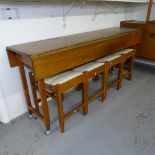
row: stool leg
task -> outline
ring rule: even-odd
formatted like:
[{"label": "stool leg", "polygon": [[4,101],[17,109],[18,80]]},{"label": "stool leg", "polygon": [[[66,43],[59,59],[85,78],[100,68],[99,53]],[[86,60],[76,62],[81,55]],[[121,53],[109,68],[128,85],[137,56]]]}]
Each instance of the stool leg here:
[{"label": "stool leg", "polygon": [[55,92],[56,90],[56,96],[58,107],[58,112],[59,122],[60,128],[62,133],[64,133],[64,117],[63,108],[62,97],[62,93],[60,89],[59,90],[59,86],[56,86]]},{"label": "stool leg", "polygon": [[[109,83],[109,76],[110,68],[107,68],[107,78],[106,76],[107,80],[107,86],[106,86],[108,90],[110,88]],[[106,95],[107,95],[107,94],[106,93]]]},{"label": "stool leg", "polygon": [[118,90],[122,87],[121,86],[123,75],[123,63],[120,63],[118,66],[119,71],[118,72],[118,82],[116,88],[117,86],[117,90]]},{"label": "stool leg", "polygon": [[99,75],[95,75],[97,76],[93,77],[93,81],[98,81],[99,79]]},{"label": "stool leg", "polygon": [[88,113],[88,80],[85,80],[82,84],[82,97],[84,106],[83,109],[83,114],[85,117]]},{"label": "stool leg", "polygon": [[80,91],[82,88],[82,84],[78,84],[75,88],[76,90]]},{"label": "stool leg", "polygon": [[45,126],[47,131],[45,132],[49,132],[50,130],[50,119],[48,107],[46,96],[45,87],[44,80],[42,79],[43,80],[39,80],[38,83],[39,91],[42,104],[43,114],[43,118]]},{"label": "stool leg", "polygon": [[62,92],[62,100],[64,100],[64,94]]},{"label": "stool leg", "polygon": [[108,82],[107,84],[108,75],[108,71],[106,70],[103,72],[102,79],[103,77],[102,82],[102,88],[103,92],[101,98],[102,96],[102,100],[103,102],[106,98],[107,94],[107,86]]},{"label": "stool leg", "polygon": [[110,72],[112,75],[115,68],[113,65],[110,69]]},{"label": "stool leg", "polygon": [[134,57],[131,57],[130,59],[128,73],[130,74],[128,76],[129,80],[132,80],[133,71],[134,65]]}]

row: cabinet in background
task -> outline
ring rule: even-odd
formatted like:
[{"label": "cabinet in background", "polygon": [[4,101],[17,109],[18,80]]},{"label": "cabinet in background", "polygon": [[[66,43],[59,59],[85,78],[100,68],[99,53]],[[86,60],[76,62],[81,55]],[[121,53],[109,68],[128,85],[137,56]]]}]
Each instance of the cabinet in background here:
[{"label": "cabinet in background", "polygon": [[121,27],[136,28],[138,28],[142,30],[142,35],[141,42],[137,47],[137,49],[136,56],[142,58],[146,59],[153,60],[155,61],[155,21],[146,22],[144,21],[125,21],[121,22]]}]

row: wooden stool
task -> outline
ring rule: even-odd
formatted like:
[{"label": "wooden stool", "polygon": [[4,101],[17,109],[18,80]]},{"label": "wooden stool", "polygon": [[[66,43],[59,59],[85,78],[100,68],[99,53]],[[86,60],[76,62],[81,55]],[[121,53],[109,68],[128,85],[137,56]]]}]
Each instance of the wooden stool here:
[{"label": "wooden stool", "polygon": [[[45,94],[47,98],[50,97],[56,100],[57,101],[58,109],[58,115],[61,132],[64,132],[64,121],[73,114],[81,109],[83,109],[83,113],[84,117],[87,113],[88,105],[88,98],[86,93],[87,91],[87,85],[84,74],[77,72],[69,71],[67,71],[65,72],[52,77],[48,78],[44,80],[45,82],[46,94]],[[62,94],[66,91],[78,85],[78,84],[82,84],[82,103],[77,106],[65,114],[64,115],[62,99]],[[29,74],[31,83],[33,97],[34,99],[35,107],[36,107],[38,112],[39,112],[39,108],[38,103],[40,100],[38,100],[36,92],[38,88],[38,85],[37,80],[36,82],[32,73]]]},{"label": "wooden stool", "polygon": [[136,50],[134,49],[125,49],[120,51],[114,54],[117,55],[121,55],[123,58],[124,63],[122,64],[124,64],[123,69],[126,69],[125,62],[128,61],[127,72],[128,73],[124,73],[123,71],[123,78],[127,77],[130,81],[132,78],[134,65],[135,55]]},{"label": "wooden stool", "polygon": [[[87,80],[87,84],[88,84],[88,80],[91,78],[93,78],[97,75],[101,74],[103,75],[102,78],[102,87],[101,91],[97,92],[98,93],[92,94],[94,95],[88,98],[88,103],[89,103],[93,100],[99,96],[103,97],[102,98],[102,100],[103,102],[106,96],[107,84],[107,64],[94,62],[90,62],[90,63],[85,64],[73,69],[73,71],[77,72],[84,73],[85,76]],[[88,95],[88,91],[87,89],[87,93]]]},{"label": "wooden stool", "polygon": [[[112,70],[111,69],[111,68],[116,67],[118,68],[118,72],[117,79],[116,79],[109,83],[107,85],[108,88],[113,87],[111,86],[115,84],[117,88],[117,90],[119,90],[121,86],[122,79],[123,67],[123,57],[122,59],[121,55],[116,55],[112,54],[107,56],[106,56],[96,60],[96,62],[105,63],[107,63],[108,71]],[[109,78],[109,74],[107,79],[108,80]]]}]

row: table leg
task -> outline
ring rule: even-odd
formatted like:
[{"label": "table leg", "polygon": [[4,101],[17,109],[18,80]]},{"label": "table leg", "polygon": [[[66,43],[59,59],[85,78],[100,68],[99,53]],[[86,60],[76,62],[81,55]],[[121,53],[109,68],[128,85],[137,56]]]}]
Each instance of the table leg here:
[{"label": "table leg", "polygon": [[33,114],[32,113],[32,111],[28,108],[31,107],[32,107],[29,93],[27,82],[25,73],[24,64],[20,63],[19,66],[19,70],[22,83],[24,93],[26,102],[29,115]]},{"label": "table leg", "polygon": [[50,119],[48,107],[46,95],[45,88],[44,80],[42,79],[43,80],[39,80],[38,83],[39,91],[42,105],[43,115],[43,120],[46,128],[46,132],[47,134],[50,133]]}]

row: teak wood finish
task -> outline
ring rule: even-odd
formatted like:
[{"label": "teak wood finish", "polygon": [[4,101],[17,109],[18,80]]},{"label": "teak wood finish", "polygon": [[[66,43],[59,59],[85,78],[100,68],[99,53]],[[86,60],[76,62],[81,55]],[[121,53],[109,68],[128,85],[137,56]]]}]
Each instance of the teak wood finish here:
[{"label": "teak wood finish", "polygon": [[[117,79],[113,80],[112,82],[108,83],[107,87],[110,88],[114,85],[116,85],[116,89],[119,90],[121,87],[123,72],[123,59],[121,56],[117,58],[106,63],[110,64],[108,66],[108,70],[110,71],[113,67],[117,67],[118,68],[118,72]],[[108,81],[109,77],[109,75],[107,79]]]},{"label": "teak wood finish", "polygon": [[[141,34],[139,30],[135,29],[123,28],[116,27],[112,28],[83,33],[62,37],[27,43],[11,46],[7,47],[7,52],[11,68],[18,66],[20,71],[21,79],[23,84],[23,88],[29,113],[29,114],[34,113],[40,118],[42,119],[48,132],[50,129],[50,119],[48,110],[48,106],[47,102],[46,97],[44,78],[54,75],[61,72],[83,64],[104,56],[118,51],[126,48],[134,46],[140,42]],[[32,107],[25,74],[24,65],[25,65],[31,68],[35,78],[38,82],[39,91],[41,99],[43,110],[43,114],[38,113],[37,110]]]},{"label": "teak wood finish", "polygon": [[[87,115],[88,111],[88,107],[87,86],[87,81],[85,78],[85,74],[82,74],[78,76],[61,84],[51,85],[53,84],[46,84],[45,82],[45,93],[46,98],[50,97],[57,101],[58,113],[59,125],[62,133],[64,132],[65,128],[65,120],[73,114],[78,111],[82,109],[83,109],[83,114],[84,116]],[[62,94],[66,91],[72,88],[73,87],[78,86],[76,85],[81,84],[82,86],[82,102],[75,107],[69,110],[68,112],[64,113],[63,101]],[[32,72],[29,73],[29,74],[31,85],[31,86],[33,97],[35,104],[36,111],[41,114],[40,109],[38,106],[40,101],[37,96],[38,87],[38,83],[35,79]]]},{"label": "teak wood finish", "polygon": [[136,55],[137,57],[146,59],[155,61],[155,21],[147,22],[149,23],[137,21],[124,21],[122,22],[121,23],[121,27],[135,28],[139,28],[142,32],[142,36],[140,44],[137,45],[136,51]]},{"label": "teak wood finish", "polygon": [[95,93],[91,96],[89,97],[88,93],[89,94],[88,90],[87,89],[88,103],[89,103],[95,99],[99,96],[101,96],[102,102],[105,100],[106,96],[107,86],[106,87],[107,82],[108,72],[107,70],[108,66],[107,64],[103,64],[102,66],[98,67],[97,68],[90,71],[87,71],[84,73],[86,77],[87,84],[88,86],[89,79],[90,79],[96,76],[97,75],[102,74],[102,82],[101,86],[102,86],[100,91]]},{"label": "teak wood finish", "polygon": [[128,61],[127,72],[128,73],[124,73],[123,71],[123,78],[129,78],[127,79],[132,80],[133,71],[134,69],[133,70],[134,66],[134,62],[135,58],[136,50],[133,49],[133,50],[128,53],[122,55],[124,61],[123,64],[123,68],[125,68],[126,70],[125,63],[127,61]]},{"label": "teak wood finish", "polygon": [[146,21],[138,21],[132,20],[126,21],[122,21],[120,25],[122,26],[120,27],[135,28],[139,28],[142,32],[142,36],[140,44],[137,47],[136,56],[142,58],[155,61],[155,44],[154,46],[155,42],[155,21],[150,21],[150,17],[153,3],[153,0],[150,0],[149,2],[147,14],[146,19]]},{"label": "teak wood finish", "polygon": [[[119,90],[121,88],[121,84],[123,76],[123,60],[124,60],[122,56],[120,54],[120,56],[112,60],[103,62],[104,63],[106,64],[107,68],[107,71],[108,73],[112,71],[111,70],[115,67],[119,68],[118,69],[118,71],[117,78],[111,81],[108,81],[110,78],[109,74],[107,74],[106,82],[107,80],[106,86],[108,90],[110,88],[114,85],[116,85],[116,89]],[[97,61],[95,62],[102,62],[102,61],[95,60]],[[105,99],[107,95],[108,94],[105,94]],[[107,93],[107,91],[104,92]],[[98,77],[97,78],[98,80]]]},{"label": "teak wood finish", "polygon": [[[108,72],[109,64],[105,63],[99,63],[102,64],[102,65],[91,70],[87,71],[78,71],[84,74],[87,84],[86,95],[88,99],[88,103],[92,102],[94,100],[99,96],[101,96],[102,103],[104,101],[106,97],[107,85]],[[92,80],[96,81],[98,80],[98,76],[101,74],[102,75],[101,90],[95,92],[89,96],[88,87],[89,89],[89,79],[94,79]],[[78,85],[76,88],[77,90],[81,90],[82,89],[82,85]]]}]

